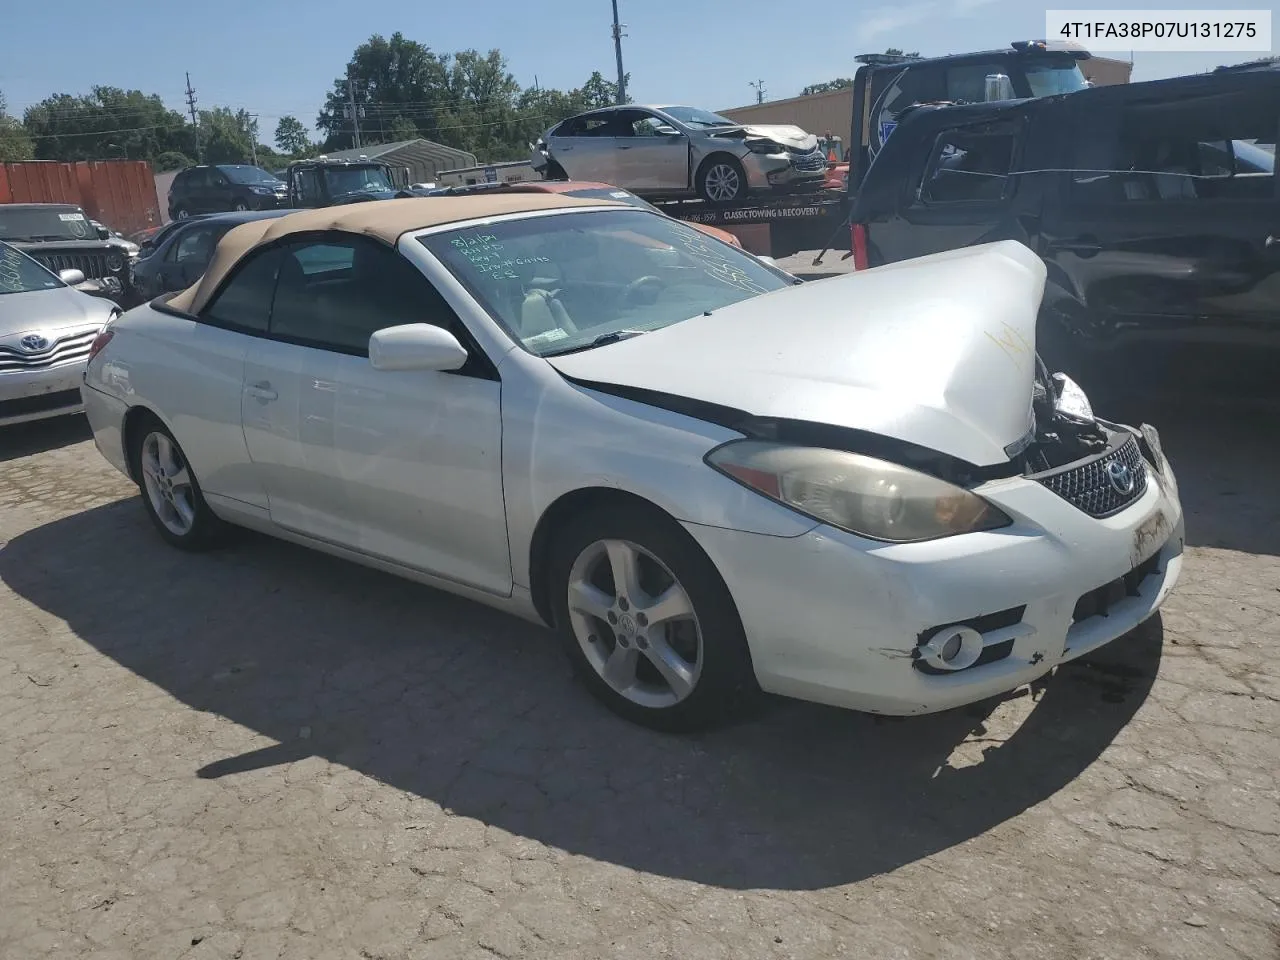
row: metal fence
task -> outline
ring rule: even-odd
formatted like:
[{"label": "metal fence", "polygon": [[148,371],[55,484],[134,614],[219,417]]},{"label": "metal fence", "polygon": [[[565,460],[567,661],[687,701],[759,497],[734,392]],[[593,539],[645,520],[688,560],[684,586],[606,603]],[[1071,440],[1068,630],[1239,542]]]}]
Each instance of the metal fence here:
[{"label": "metal fence", "polygon": [[163,222],[155,182],[149,163],[142,161],[83,161],[72,163],[49,161],[31,161],[0,164],[0,203],[72,203],[82,206],[90,217],[115,230],[128,234]]}]

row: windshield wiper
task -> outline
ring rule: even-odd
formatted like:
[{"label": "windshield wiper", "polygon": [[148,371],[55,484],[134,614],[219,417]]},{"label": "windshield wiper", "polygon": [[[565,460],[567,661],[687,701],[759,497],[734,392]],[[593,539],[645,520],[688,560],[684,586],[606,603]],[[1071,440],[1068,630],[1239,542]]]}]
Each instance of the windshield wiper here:
[{"label": "windshield wiper", "polygon": [[543,354],[544,357],[566,355],[584,351],[618,342],[633,337],[642,335],[648,332],[644,330],[620,330],[600,335],[588,343],[558,351]]},{"label": "windshield wiper", "polygon": [[33,235],[25,237],[17,238],[9,238],[17,242],[37,242],[60,241],[78,239],[62,235]]}]

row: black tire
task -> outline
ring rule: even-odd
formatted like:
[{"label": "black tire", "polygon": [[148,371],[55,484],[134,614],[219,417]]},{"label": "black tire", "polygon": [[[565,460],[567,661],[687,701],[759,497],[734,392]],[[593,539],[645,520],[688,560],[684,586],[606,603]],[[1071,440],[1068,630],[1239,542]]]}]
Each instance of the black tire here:
[{"label": "black tire", "polygon": [[567,173],[557,161],[553,160],[549,160],[543,176],[544,181],[552,181],[561,182],[570,180]]},{"label": "black tire", "polygon": [[[670,518],[655,509],[625,506],[593,509],[576,517],[557,534],[551,547],[549,577],[550,605],[554,627],[563,642],[577,676],[598,700],[622,718],[660,731],[676,733],[694,732],[741,717],[761,700],[745,635],[734,601],[720,575],[698,544]],[[656,558],[679,583],[690,600],[701,639],[698,674],[691,693],[672,705],[643,706],[612,688],[589,659],[572,625],[569,607],[570,574],[580,556],[602,540],[627,541]],[[602,656],[616,650],[620,636],[603,619],[592,620],[602,631],[597,634]],[[651,662],[638,655],[640,646],[650,649],[644,640],[635,641],[640,674],[647,668],[653,677],[659,677]],[[640,607],[634,607],[636,618],[645,627]]]},{"label": "black tire", "polygon": [[190,214],[186,207],[180,204],[179,206],[175,207],[173,212],[172,219],[179,220],[183,220],[189,218]]},{"label": "black tire", "polygon": [[255,209],[249,202],[241,200],[242,201],[236,201],[233,206],[233,210],[237,212],[245,212]]},{"label": "black tire", "polygon": [[[735,158],[727,154],[716,154],[706,159],[699,168],[695,180],[699,196],[709,203],[718,206],[728,205],[746,199],[748,192],[748,183],[745,171],[741,163]],[[737,181],[737,190],[731,194],[725,194],[721,189],[717,188],[716,183],[724,183],[726,178],[726,169]]]},{"label": "black tire", "polygon": [[[205,501],[197,479],[176,439],[157,417],[149,415],[141,422],[134,425],[130,432],[129,464],[134,478],[139,486],[145,511],[164,540],[176,548],[193,552],[207,550],[221,543],[228,529],[226,523],[216,516]],[[153,437],[162,437],[171,445],[190,478],[188,501],[194,516],[187,532],[177,532],[166,524],[154,504],[144,466],[144,451]]]}]

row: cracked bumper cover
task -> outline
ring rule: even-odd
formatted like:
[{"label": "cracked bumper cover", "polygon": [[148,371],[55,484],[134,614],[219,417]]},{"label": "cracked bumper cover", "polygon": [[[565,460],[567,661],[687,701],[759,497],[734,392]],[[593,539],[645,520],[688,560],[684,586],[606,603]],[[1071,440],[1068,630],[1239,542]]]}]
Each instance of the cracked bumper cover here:
[{"label": "cracked bumper cover", "polygon": [[[1015,520],[1009,528],[914,544],[876,544],[822,524],[792,539],[685,524],[723,575],[742,618],[759,684],[768,692],[870,712],[899,715],[936,712],[1006,693],[1127,633],[1155,613],[1177,581],[1182,563],[1184,524],[1175,478],[1166,461],[1151,471],[1146,492],[1128,508],[1107,519],[1093,519],[1035,481],[1020,477],[992,482],[976,490]],[[1024,606],[1021,622],[988,642],[1013,639],[1008,657],[953,673],[929,675],[914,667],[917,638],[928,629]],[[1072,622],[1076,604],[1084,595],[1128,573],[1155,554],[1156,569],[1136,591],[1100,615]]]}]

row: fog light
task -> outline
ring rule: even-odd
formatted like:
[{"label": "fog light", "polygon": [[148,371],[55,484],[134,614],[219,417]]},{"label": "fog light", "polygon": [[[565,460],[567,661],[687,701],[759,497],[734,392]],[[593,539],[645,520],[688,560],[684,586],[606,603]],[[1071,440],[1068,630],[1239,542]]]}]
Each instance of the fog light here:
[{"label": "fog light", "polygon": [[971,627],[958,625],[940,629],[925,643],[919,647],[920,657],[931,666],[941,670],[954,671],[962,670],[974,665],[981,656],[984,646],[981,634]]}]

